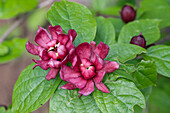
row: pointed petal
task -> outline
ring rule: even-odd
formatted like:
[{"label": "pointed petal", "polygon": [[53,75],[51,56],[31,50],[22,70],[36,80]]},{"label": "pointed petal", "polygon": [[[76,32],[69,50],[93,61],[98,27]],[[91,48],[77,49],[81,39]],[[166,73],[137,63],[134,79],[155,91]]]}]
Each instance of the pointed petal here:
[{"label": "pointed petal", "polygon": [[87,80],[86,80],[82,77],[78,77],[76,78],[68,79],[67,81],[75,85],[76,87],[82,89],[80,88],[84,88],[87,82]]},{"label": "pointed petal", "polygon": [[57,41],[58,40],[52,40],[48,42],[47,45],[49,47],[54,47],[56,45]]},{"label": "pointed petal", "polygon": [[77,33],[74,29],[70,29],[68,32],[69,39],[73,42],[75,39],[77,35]]},{"label": "pointed petal", "polygon": [[105,93],[110,93],[109,89],[103,84],[105,83],[99,82],[101,83],[96,83],[95,81],[95,85],[97,89]]},{"label": "pointed petal", "polygon": [[96,47],[96,42],[92,41],[91,42],[90,44],[92,48],[92,51],[94,51]]},{"label": "pointed petal", "polygon": [[97,72],[97,74],[94,78],[94,79],[96,83],[100,83],[103,79],[103,78],[105,75],[105,71],[103,70],[101,70]]},{"label": "pointed petal", "polygon": [[42,60],[49,60],[51,58],[48,56],[48,52],[45,50],[43,50],[39,52],[39,58],[40,56]]},{"label": "pointed petal", "polygon": [[51,68],[47,75],[46,74],[46,78],[48,81],[52,79],[55,79],[59,71],[59,69]]},{"label": "pointed petal", "polygon": [[66,45],[67,50],[69,51],[74,48],[75,48],[75,47],[72,41],[70,40],[69,40]]},{"label": "pointed petal", "polygon": [[65,89],[72,90],[76,89],[76,86],[68,82],[69,83],[67,83],[61,87],[61,89]]},{"label": "pointed petal", "polygon": [[67,55],[67,50],[65,46],[64,45],[60,45],[57,49],[58,57],[62,59]]},{"label": "pointed petal", "polygon": [[103,59],[108,55],[109,50],[109,46],[105,44],[102,42],[100,42],[97,46],[95,50],[95,51],[99,56],[102,60]]},{"label": "pointed petal", "polygon": [[69,81],[69,79],[80,77],[82,75],[80,73],[73,70],[70,66],[63,65],[61,66],[60,75],[61,79],[63,79],[65,81]]},{"label": "pointed petal", "polygon": [[92,79],[90,79],[89,81],[88,79],[86,86],[83,88],[79,90],[79,94],[83,94],[85,96],[90,95],[94,90],[94,83]]},{"label": "pointed petal", "polygon": [[103,61],[100,57],[96,55],[97,54],[93,52],[93,54],[91,58],[91,61],[94,65],[96,69],[96,71],[101,70],[103,67]]},{"label": "pointed petal", "polygon": [[28,52],[34,55],[38,55],[39,54],[38,50],[39,46],[36,45],[31,43],[28,41],[26,44],[26,48]]},{"label": "pointed petal", "polygon": [[46,31],[48,30],[46,30],[41,27],[39,27],[39,31],[38,29],[37,34],[35,38],[35,42],[42,47],[46,48],[47,50],[48,48],[48,47],[47,43],[51,40],[50,37],[49,33]]},{"label": "pointed petal", "polygon": [[48,63],[49,67],[54,68],[60,68],[61,67],[62,63],[61,61],[53,60],[55,59],[50,59]]},{"label": "pointed petal", "polygon": [[83,43],[78,45],[76,49],[76,53],[80,59],[84,59],[83,58],[90,60],[91,55],[92,51],[90,44],[86,42]]},{"label": "pointed petal", "polygon": [[57,25],[53,27],[51,24],[49,27],[49,30],[53,39],[57,39],[57,35],[64,33],[63,32],[61,26]]},{"label": "pointed petal", "polygon": [[56,60],[57,58],[57,56],[55,52],[54,51],[50,51],[49,53],[48,51],[48,56]]},{"label": "pointed petal", "polygon": [[106,73],[110,73],[118,69],[119,69],[119,64],[117,62],[113,61],[106,61],[108,60],[104,61],[104,65],[103,70],[107,71],[106,72]]},{"label": "pointed petal", "polygon": [[67,43],[69,39],[67,35],[65,34],[62,34],[58,35],[58,36],[57,40],[61,43],[59,44],[66,45],[66,43]]},{"label": "pointed petal", "polygon": [[97,74],[95,72],[89,69],[85,69],[84,71],[81,71],[83,76],[85,79],[89,79],[95,76]]},{"label": "pointed petal", "polygon": [[38,66],[45,70],[49,69],[51,67],[48,66],[48,62],[50,61],[37,60],[33,59],[34,62],[37,63]]}]

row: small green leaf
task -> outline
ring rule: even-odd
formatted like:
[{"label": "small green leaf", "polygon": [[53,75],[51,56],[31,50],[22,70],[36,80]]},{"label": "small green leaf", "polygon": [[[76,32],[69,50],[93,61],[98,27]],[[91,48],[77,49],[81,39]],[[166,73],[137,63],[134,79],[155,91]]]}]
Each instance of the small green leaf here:
[{"label": "small green leaf", "polygon": [[137,67],[136,71],[132,73],[133,79],[134,82],[139,89],[142,89],[148,87],[152,85],[156,85],[157,77],[157,69],[155,63],[152,61],[146,61],[142,60],[137,66]]},{"label": "small green leaf", "polygon": [[145,101],[144,97],[140,91],[135,85],[134,83],[124,79],[119,79],[116,81],[109,81],[105,82],[110,91],[110,93],[104,93],[98,90],[96,90],[93,94],[93,95],[98,106],[103,113],[133,113],[134,111],[133,107],[136,105],[138,105],[143,108],[145,107]]},{"label": "small green leaf", "polygon": [[170,26],[170,14],[169,16],[170,10],[170,5],[164,0],[142,0],[140,4],[141,8],[141,9],[145,10],[144,14],[141,17],[141,19],[148,19],[146,18],[153,19],[159,19],[161,20],[160,24],[160,28],[162,28]]},{"label": "small green leaf", "polygon": [[149,48],[148,48],[147,52],[148,51],[145,55],[144,53],[144,59],[148,60],[152,60],[155,61],[157,68],[158,73],[159,73],[165,76],[170,77],[170,46],[162,45],[156,45],[158,46],[153,46]]},{"label": "small green leaf", "polygon": [[150,86],[143,89],[141,89],[141,91],[144,96],[146,101],[148,100],[152,92],[152,86]]},{"label": "small green leaf", "polygon": [[0,46],[0,56],[3,56],[7,54],[8,52],[9,51],[7,46],[2,44]]},{"label": "small green leaf", "polygon": [[38,2],[38,0],[25,0],[27,1],[21,0],[11,0],[13,1],[9,0],[0,0],[0,19],[7,19],[12,18],[18,15],[19,14],[20,14],[24,13],[33,9],[37,6]]},{"label": "small green leaf", "polygon": [[76,33],[77,31],[77,36],[74,42],[76,46],[81,43],[85,42],[89,42],[93,40],[94,40],[96,32],[96,22],[90,11],[84,6],[73,2],[68,2],[67,0],[63,0],[60,2],[55,2],[49,10],[47,14],[47,18],[49,21],[53,26],[57,25],[61,25],[61,26],[65,32],[66,33],[67,33],[69,29],[75,29]]},{"label": "small green leaf", "polygon": [[146,19],[148,20],[138,20],[131,22],[127,24],[122,28],[118,39],[118,43],[130,43],[131,38],[134,36],[136,36],[140,34],[141,32],[142,34],[145,38],[146,40],[146,44],[148,45],[153,43],[159,40],[160,36],[160,31],[158,26],[159,22],[158,20],[152,20]]},{"label": "small green leaf", "polygon": [[0,63],[5,63],[10,61],[20,56],[21,54],[22,56],[22,54],[25,50],[25,45],[27,40],[25,37],[24,39],[18,38],[14,38],[14,39],[7,41],[5,41],[2,43],[3,45],[8,47],[8,53],[3,56],[0,56]]},{"label": "small green leaf", "polygon": [[115,32],[114,28],[112,24],[109,20],[107,20],[103,17],[98,17],[96,18],[97,26],[97,31],[95,41],[98,45],[100,41],[101,41],[106,44],[110,46],[114,44],[115,42]]},{"label": "small green leaf", "polygon": [[48,81],[45,78],[46,74],[47,76],[48,71],[46,71],[40,68],[41,67],[36,67],[34,70],[32,69],[35,64],[36,63],[33,63],[23,70],[23,71],[20,75],[15,85],[13,90],[12,103],[12,111],[15,113],[29,113],[37,109],[47,102],[58,86],[61,81],[61,79],[59,78],[59,74],[55,79]]},{"label": "small green leaf", "polygon": [[111,46],[110,45],[110,50],[108,55],[106,59],[109,60],[113,61],[113,60],[117,59],[122,62],[125,62],[134,58],[139,54],[146,52],[147,51],[143,48],[139,46],[131,44],[115,44]]},{"label": "small green leaf", "polygon": [[58,90],[56,90],[52,97],[50,101],[50,113],[100,113],[100,111],[95,102],[94,97],[93,99],[92,95],[86,96],[78,97],[79,95],[77,90],[70,90],[62,89],[58,88]]}]

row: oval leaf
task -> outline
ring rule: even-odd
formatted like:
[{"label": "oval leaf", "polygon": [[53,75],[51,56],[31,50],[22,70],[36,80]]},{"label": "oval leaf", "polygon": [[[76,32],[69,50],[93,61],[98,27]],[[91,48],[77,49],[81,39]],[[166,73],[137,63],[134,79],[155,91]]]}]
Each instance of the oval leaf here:
[{"label": "oval leaf", "polygon": [[134,82],[139,89],[142,89],[148,87],[152,85],[156,85],[157,77],[157,70],[155,62],[151,61],[146,61],[142,60],[137,66],[137,67],[136,71],[132,73],[133,79]]},{"label": "oval leaf", "polygon": [[98,17],[96,18],[97,26],[97,31],[95,41],[98,45],[100,41],[101,41],[106,44],[110,46],[114,44],[115,42],[115,31],[113,26],[111,22],[103,17]]},{"label": "oval leaf", "polygon": [[93,99],[92,95],[86,96],[78,97],[79,95],[77,90],[69,90],[57,88],[59,89],[57,90],[56,91],[53,95],[50,101],[50,113],[100,113],[100,111],[95,102],[94,97]]},{"label": "oval leaf", "polygon": [[144,59],[148,60],[152,60],[155,61],[157,68],[158,73],[168,77],[170,77],[170,46],[162,45],[156,45],[158,46],[153,46],[149,48],[148,47],[148,52],[144,55]]},{"label": "oval leaf", "polygon": [[143,108],[145,107],[145,101],[144,97],[140,91],[135,85],[134,83],[124,79],[119,79],[116,81],[108,81],[105,83],[110,90],[110,93],[104,93],[98,90],[96,90],[93,94],[93,95],[98,106],[103,113],[132,113],[134,112],[133,108],[136,104],[137,105]]},{"label": "oval leaf", "polygon": [[33,63],[23,70],[23,71],[20,75],[15,85],[13,90],[12,103],[12,111],[16,113],[28,113],[33,111],[37,109],[47,102],[50,97],[58,86],[61,81],[61,80],[58,75],[56,79],[48,81],[45,78],[45,77],[48,72],[48,71],[43,70],[39,67],[36,67],[33,71],[32,68],[35,64],[36,63]]},{"label": "oval leaf", "polygon": [[106,59],[109,60],[113,60],[117,59],[121,61],[121,62],[125,62],[136,57],[137,55],[142,53],[147,51],[143,48],[139,46],[131,44],[115,44],[111,46],[110,45],[110,50],[108,55]]},{"label": "oval leaf", "polygon": [[158,39],[159,41],[160,35],[160,31],[158,26],[159,22],[158,20],[138,20],[131,22],[127,24],[122,28],[118,39],[118,43],[130,43],[130,39],[131,40],[133,36],[138,36],[141,32],[142,34],[145,38],[146,40],[146,44],[148,45],[153,43],[157,41]]},{"label": "oval leaf", "polygon": [[47,18],[49,21],[53,26],[57,25],[61,25],[61,26],[65,32],[66,33],[67,33],[69,29],[75,29],[77,33],[77,36],[74,42],[76,46],[80,43],[84,42],[88,42],[92,41],[95,37],[96,31],[96,22],[90,11],[84,6],[73,2],[68,2],[67,0],[63,0],[60,2],[55,2],[49,10],[47,14]]},{"label": "oval leaf", "polygon": [[0,46],[0,56],[3,56],[7,54],[9,50],[7,46],[2,44]]}]

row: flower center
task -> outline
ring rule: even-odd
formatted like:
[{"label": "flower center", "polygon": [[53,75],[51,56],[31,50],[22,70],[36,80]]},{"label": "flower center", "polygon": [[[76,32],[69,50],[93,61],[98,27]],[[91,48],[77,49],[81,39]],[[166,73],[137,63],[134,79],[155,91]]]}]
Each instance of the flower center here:
[{"label": "flower center", "polygon": [[48,51],[48,55],[54,59],[58,60],[59,61],[62,59],[60,58],[59,57],[57,50],[57,49],[60,45],[60,43],[56,43],[58,44],[55,44],[55,46],[49,48]]}]

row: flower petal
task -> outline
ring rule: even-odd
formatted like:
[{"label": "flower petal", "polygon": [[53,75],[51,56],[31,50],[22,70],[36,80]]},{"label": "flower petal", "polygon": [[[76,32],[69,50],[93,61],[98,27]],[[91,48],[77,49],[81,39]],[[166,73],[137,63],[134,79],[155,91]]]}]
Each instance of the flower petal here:
[{"label": "flower petal", "polygon": [[59,71],[59,69],[51,68],[47,75],[46,74],[46,78],[48,81],[52,79],[55,79]]},{"label": "flower petal", "polygon": [[96,71],[101,70],[103,67],[103,61],[99,56],[98,57],[94,51],[93,54],[91,58],[91,63],[92,61],[96,69]]},{"label": "flower petal", "polygon": [[61,61],[53,60],[55,59],[50,59],[48,63],[49,67],[54,68],[60,68],[61,67],[62,63]]},{"label": "flower petal", "polygon": [[86,67],[86,68],[94,64],[89,61],[90,60],[85,59],[81,59],[81,61],[84,67]]},{"label": "flower petal", "polygon": [[80,59],[84,59],[83,58],[90,60],[91,55],[92,51],[90,44],[86,42],[83,43],[78,45],[76,49],[76,53]]},{"label": "flower petal", "polygon": [[92,51],[94,51],[96,47],[96,42],[92,41],[91,42],[90,44],[92,48]]},{"label": "flower petal", "polygon": [[57,59],[57,57],[56,52],[52,51],[50,51],[48,52],[48,56],[49,56],[55,60]]},{"label": "flower petal", "polygon": [[67,81],[75,85],[76,87],[82,89],[80,88],[84,88],[87,82],[87,80],[86,80],[82,77],[78,77],[76,78],[68,79]]},{"label": "flower petal", "polygon": [[64,65],[61,66],[60,75],[61,79],[63,79],[65,81],[69,81],[69,79],[80,77],[82,75],[78,72],[74,71],[71,67]]},{"label": "flower petal", "polygon": [[58,57],[62,59],[67,55],[67,50],[65,46],[63,45],[61,45],[58,47],[57,48]]},{"label": "flower petal", "polygon": [[49,30],[53,39],[57,39],[57,35],[62,34],[63,33],[62,29],[60,25],[57,25],[53,27],[51,24],[49,27]]},{"label": "flower petal", "polygon": [[101,70],[97,72],[97,74],[94,78],[94,79],[96,83],[100,83],[103,79],[103,78],[105,75],[105,71],[103,70]]},{"label": "flower petal", "polygon": [[105,44],[102,42],[100,42],[97,46],[95,50],[95,51],[99,56],[102,60],[103,59],[108,55],[109,50],[109,46]]},{"label": "flower petal", "polygon": [[94,83],[92,79],[90,79],[89,81],[88,79],[86,86],[83,88],[79,90],[79,94],[83,94],[85,96],[90,95],[94,90]]},{"label": "flower petal", "polygon": [[39,53],[38,48],[40,47],[36,45],[31,43],[28,41],[26,44],[26,48],[28,52],[34,55],[38,55]]},{"label": "flower petal", "polygon": [[73,42],[75,39],[77,35],[77,33],[74,29],[70,29],[68,32],[69,39]]},{"label": "flower petal", "polygon": [[[45,70],[49,69],[51,67],[48,66],[48,62],[50,61],[38,60],[33,59],[34,62],[38,64],[35,66],[38,66]],[[34,66],[34,68],[35,68],[35,67]]]},{"label": "flower petal", "polygon": [[60,88],[63,89],[73,90],[77,88],[76,86],[68,82],[69,83],[67,83]]},{"label": "flower petal", "polygon": [[[85,69],[82,71],[81,71],[83,76],[85,79],[89,79],[95,76],[97,74],[95,72],[89,69]],[[82,70],[82,68],[80,68],[81,70]]]},{"label": "flower petal", "polygon": [[54,47],[56,45],[57,41],[58,40],[52,40],[47,43],[48,47]]},{"label": "flower petal", "polygon": [[67,35],[65,34],[62,34],[58,35],[58,36],[57,40],[61,43],[59,44],[66,45],[66,43],[67,43],[69,39]]},{"label": "flower petal", "polygon": [[41,27],[39,27],[39,31],[38,29],[37,34],[35,38],[35,42],[42,47],[49,49],[48,48],[48,47],[47,43],[51,40],[50,37],[49,33],[46,31],[48,30],[46,30]]},{"label": "flower petal", "polygon": [[106,61],[108,60],[104,61],[104,65],[103,70],[107,71],[106,72],[106,73],[110,73],[118,69],[119,69],[119,64],[117,62],[113,61]]},{"label": "flower petal", "polygon": [[48,55],[48,53],[45,49],[39,52],[39,58],[40,56],[42,60],[49,60],[50,58]]},{"label": "flower petal", "polygon": [[74,48],[75,48],[75,47],[72,41],[70,40],[69,40],[66,45],[67,50],[69,51]]},{"label": "flower petal", "polygon": [[95,81],[95,85],[97,89],[105,93],[110,93],[109,89],[103,84],[105,83],[99,82],[101,83],[96,83]]}]

